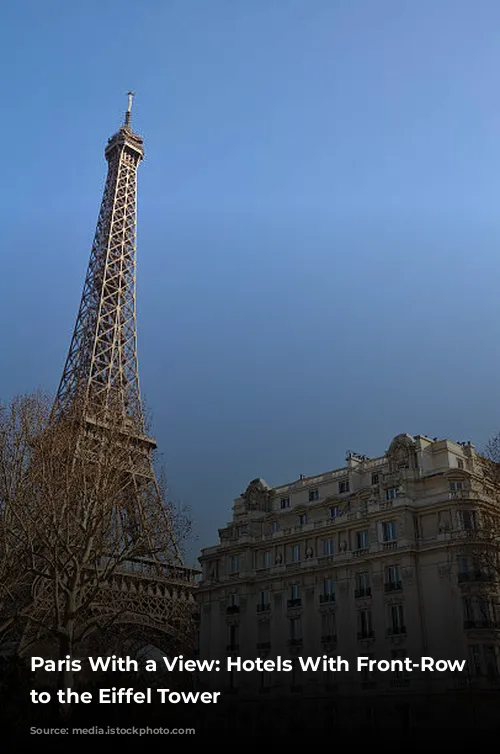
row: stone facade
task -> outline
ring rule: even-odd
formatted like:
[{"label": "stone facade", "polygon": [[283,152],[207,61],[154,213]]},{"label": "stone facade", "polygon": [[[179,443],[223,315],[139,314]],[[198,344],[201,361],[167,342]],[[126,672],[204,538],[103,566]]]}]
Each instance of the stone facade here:
[{"label": "stone facade", "polygon": [[200,659],[219,659],[226,668],[227,657],[256,658],[343,657],[353,664],[359,655],[377,660],[430,657],[439,660],[467,660],[465,671],[433,674],[416,671],[383,673],[363,671],[307,673],[300,671],[207,674],[203,681],[239,695],[328,695],[332,692],[356,696],[416,694],[461,692],[497,687],[500,616],[497,612],[497,571],[482,557],[485,531],[491,542],[499,507],[496,489],[485,480],[484,463],[471,444],[399,434],[382,457],[370,458],[349,453],[345,467],[271,489],[262,479],[253,480],[233,505],[233,520],[219,532],[219,544],[204,549],[201,554],[202,578],[197,591],[200,613]]}]

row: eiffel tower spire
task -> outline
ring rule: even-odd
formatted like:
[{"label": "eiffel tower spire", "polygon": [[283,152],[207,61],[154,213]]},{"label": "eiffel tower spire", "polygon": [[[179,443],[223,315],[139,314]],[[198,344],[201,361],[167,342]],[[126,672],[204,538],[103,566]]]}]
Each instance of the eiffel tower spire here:
[{"label": "eiffel tower spire", "polygon": [[[136,232],[137,168],[144,156],[143,140],[130,126],[133,92],[128,92],[128,106],[123,124],[109,140],[105,149],[108,171],[80,305],[69,351],[52,411],[53,422],[71,413],[77,407],[82,429],[79,451],[85,453],[85,447],[92,444],[100,427],[108,433],[111,428],[121,446],[129,448],[128,471],[133,479],[136,498],[134,520],[142,521],[141,495],[146,488],[159,491],[150,453],[156,448],[156,441],[147,435],[141,398],[138,369],[136,323]],[[182,563],[179,551],[172,534],[173,551],[178,564]]]}]

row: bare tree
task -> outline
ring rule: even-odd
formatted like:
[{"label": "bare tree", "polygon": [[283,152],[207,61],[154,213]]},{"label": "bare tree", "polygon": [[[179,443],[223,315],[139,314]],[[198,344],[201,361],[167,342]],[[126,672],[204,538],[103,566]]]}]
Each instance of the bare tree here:
[{"label": "bare tree", "polygon": [[[49,402],[39,395],[17,399],[0,413],[0,631],[17,630],[20,654],[41,653],[61,659],[84,652],[84,646],[112,641],[114,629],[123,621],[143,626],[143,630],[167,634],[181,642],[190,638],[193,630],[192,605],[182,587],[186,572],[175,564],[174,540],[179,546],[190,534],[190,521],[165,500],[161,489],[147,472],[145,449],[133,443],[111,415],[104,426],[83,426],[77,409],[56,425],[49,420]],[[64,685],[71,685],[71,679],[64,677]]]},{"label": "bare tree", "polygon": [[481,453],[478,457],[478,478],[477,485],[482,504],[481,510],[474,520],[473,535],[477,542],[474,552],[474,557],[485,578],[491,578],[496,581],[500,576],[500,432],[492,436]]},{"label": "bare tree", "polygon": [[16,397],[9,405],[0,405],[0,640],[9,635],[16,624],[20,614],[32,601],[29,567],[29,553],[22,545],[13,526],[14,511],[24,496],[31,465],[34,438],[40,435],[46,427],[50,414],[50,402],[48,396],[40,392],[33,395]]}]

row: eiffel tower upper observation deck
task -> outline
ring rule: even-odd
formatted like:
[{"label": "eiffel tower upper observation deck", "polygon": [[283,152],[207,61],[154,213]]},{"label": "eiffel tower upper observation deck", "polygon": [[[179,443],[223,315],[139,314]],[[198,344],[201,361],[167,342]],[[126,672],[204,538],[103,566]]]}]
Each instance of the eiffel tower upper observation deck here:
[{"label": "eiffel tower upper observation deck", "polygon": [[[144,519],[141,509],[141,490],[159,490],[151,455],[156,446],[155,440],[147,435],[141,398],[138,369],[136,325],[136,238],[137,168],[144,156],[143,139],[131,129],[131,113],[133,93],[129,92],[124,123],[109,140],[105,149],[108,171],[77,319],[62,377],[53,407],[53,420],[66,416],[77,406],[78,420],[82,425],[80,452],[101,432],[110,430],[122,448],[127,448],[127,471],[133,480],[135,514],[131,514],[136,525]],[[177,579],[190,581],[195,572],[183,567],[181,555],[173,533],[171,551],[162,557],[163,564],[169,564],[169,572],[178,567]]]}]

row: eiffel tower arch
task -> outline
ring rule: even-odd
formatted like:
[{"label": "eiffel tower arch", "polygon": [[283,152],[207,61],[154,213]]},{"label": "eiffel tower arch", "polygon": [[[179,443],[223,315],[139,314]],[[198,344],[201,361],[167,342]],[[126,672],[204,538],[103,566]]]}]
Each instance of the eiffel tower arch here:
[{"label": "eiffel tower arch", "polygon": [[[112,524],[125,540],[144,539],[141,555],[119,561],[103,581],[85,616],[88,625],[106,626],[108,618],[110,643],[123,634],[131,641],[155,642],[162,650],[168,646],[187,647],[193,643],[196,605],[193,595],[197,571],[185,567],[172,524],[164,505],[152,458],[157,443],[147,432],[140,390],[137,351],[136,298],[137,169],[144,156],[143,139],[131,129],[131,110],[133,93],[129,93],[129,101],[123,125],[108,141],[105,149],[108,171],[77,318],[61,380],[52,410],[51,426],[69,420],[76,426],[74,457],[91,461],[99,451],[111,444],[117,451],[124,491],[122,505],[118,506]],[[148,538],[161,528],[169,532],[168,541],[161,553]],[[154,498],[156,502],[153,520],[147,502]],[[27,646],[32,643],[33,626],[25,636]],[[43,586],[37,595],[35,586],[35,598],[44,603]]]}]

